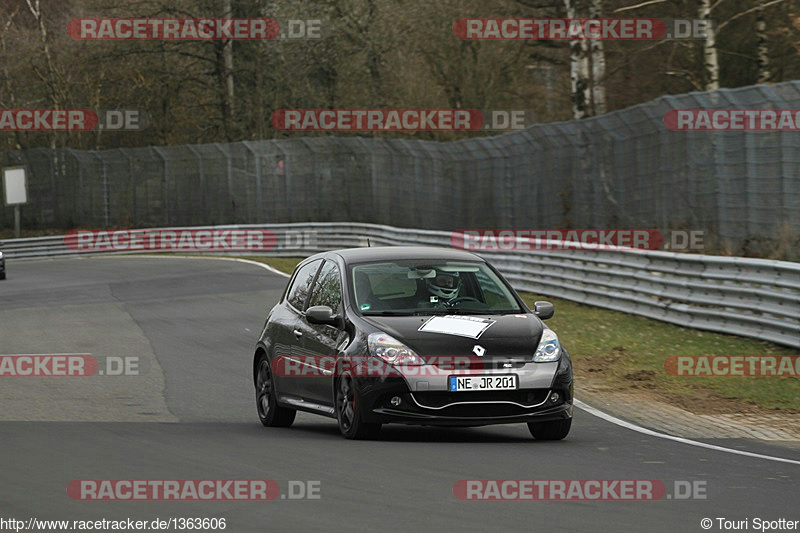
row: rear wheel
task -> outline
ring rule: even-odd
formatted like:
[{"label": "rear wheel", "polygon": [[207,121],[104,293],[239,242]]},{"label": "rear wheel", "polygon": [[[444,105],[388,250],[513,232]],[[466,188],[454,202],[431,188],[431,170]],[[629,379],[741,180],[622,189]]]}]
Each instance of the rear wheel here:
[{"label": "rear wheel", "polygon": [[335,410],[340,431],[346,438],[359,440],[376,438],[380,432],[381,425],[374,423],[365,423],[362,419],[361,407],[358,401],[352,378],[349,374],[345,374],[337,381],[335,389]]},{"label": "rear wheel", "polygon": [[258,362],[255,382],[257,407],[259,418],[263,425],[269,427],[288,427],[292,425],[296,415],[296,410],[283,407],[277,404],[277,394],[269,362],[266,354],[262,354]]},{"label": "rear wheel", "polygon": [[531,435],[537,440],[563,440],[569,433],[571,428],[572,418],[568,419],[548,422],[532,423],[527,423]]}]

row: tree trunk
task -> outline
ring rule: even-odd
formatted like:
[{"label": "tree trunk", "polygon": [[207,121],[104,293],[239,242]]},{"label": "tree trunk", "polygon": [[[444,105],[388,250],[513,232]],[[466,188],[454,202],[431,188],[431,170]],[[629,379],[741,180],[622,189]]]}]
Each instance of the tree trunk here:
[{"label": "tree trunk", "polygon": [[[365,37],[368,41],[367,46],[367,67],[370,74],[374,95],[377,102],[385,102],[383,86],[382,67],[383,58],[381,50],[376,50],[372,39],[373,37],[365,32]],[[374,0],[367,0],[367,14],[366,31],[373,29],[375,19],[377,18],[377,9]]]},{"label": "tree trunk", "polygon": [[[47,71],[45,78],[49,90],[52,108],[58,110],[62,109],[63,99],[58,87],[57,80],[57,76],[49,44],[48,39],[48,34],[39,0],[25,0],[29,10],[36,20],[39,31],[43,54],[45,58]],[[54,132],[50,133],[50,145],[51,149],[56,149],[56,136]]]},{"label": "tree trunk", "polygon": [[[589,41],[591,57],[592,73],[591,98],[593,115],[600,115],[605,113],[607,109],[605,80],[606,74],[606,61],[604,51],[604,45],[602,40],[597,39]],[[594,19],[601,18],[603,14],[603,0],[591,0],[590,11],[590,18]]]},{"label": "tree trunk", "polygon": [[757,55],[758,76],[757,83],[765,83],[769,81],[771,77],[769,56],[768,39],[766,33],[767,26],[764,13],[764,6],[765,0],[758,0],[756,13]]},{"label": "tree trunk", "polygon": [[706,36],[703,42],[703,55],[705,75],[705,91],[712,91],[720,89],[719,78],[719,67],[718,52],[716,42],[716,29],[712,26],[711,11],[711,0],[701,0],[699,10],[699,18],[706,22]]},{"label": "tree trunk", "polygon": [[[571,82],[573,118],[580,119],[587,117],[587,106],[590,98],[588,81],[590,72],[588,54],[588,47],[585,40],[576,39],[571,41],[570,46],[570,74]],[[577,0],[564,0],[564,4],[566,9],[567,18],[577,18],[578,7],[576,6]]]},{"label": "tree trunk", "polygon": [[[9,100],[8,104],[0,101],[0,105],[7,106],[12,109],[18,108],[15,90],[11,83],[12,78],[9,72],[7,63],[3,62],[1,72],[6,93],[7,92]],[[0,31],[0,51],[5,55],[7,50],[6,34],[12,25],[14,19],[18,13],[18,9],[12,12]],[[19,130],[15,130],[14,133],[16,141],[15,149],[19,150],[27,148],[21,133]]]},{"label": "tree trunk", "polygon": [[[223,72],[224,93],[223,106],[223,117],[226,137],[229,141],[233,139],[233,131],[235,100],[234,65],[233,40],[226,40],[222,46]],[[233,18],[233,13],[232,4],[231,0],[222,0],[223,4],[223,18]]]}]

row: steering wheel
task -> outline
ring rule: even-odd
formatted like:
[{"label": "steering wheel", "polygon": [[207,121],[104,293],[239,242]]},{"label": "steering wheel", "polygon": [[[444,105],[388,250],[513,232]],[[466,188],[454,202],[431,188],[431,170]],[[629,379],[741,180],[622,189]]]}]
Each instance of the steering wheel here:
[{"label": "steering wheel", "polygon": [[454,299],[448,302],[449,306],[454,306],[462,302],[468,301],[472,301],[477,302],[482,304],[484,302],[482,302],[478,299],[474,297],[466,296],[462,296]]}]

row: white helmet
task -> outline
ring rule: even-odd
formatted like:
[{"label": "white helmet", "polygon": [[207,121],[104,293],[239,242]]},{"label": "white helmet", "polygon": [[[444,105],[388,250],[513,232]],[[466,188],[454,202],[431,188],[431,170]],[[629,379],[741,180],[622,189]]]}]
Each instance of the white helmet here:
[{"label": "white helmet", "polygon": [[435,278],[427,280],[428,290],[433,294],[447,301],[454,299],[458,294],[462,284],[461,277],[457,274],[443,273],[439,273]]}]

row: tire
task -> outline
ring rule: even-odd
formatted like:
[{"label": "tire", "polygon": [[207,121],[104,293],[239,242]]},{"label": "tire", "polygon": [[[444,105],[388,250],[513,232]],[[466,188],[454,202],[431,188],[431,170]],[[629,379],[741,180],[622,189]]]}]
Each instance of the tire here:
[{"label": "tire", "polygon": [[0,273],[0,280],[5,280],[6,278],[6,273],[4,272],[2,273]]},{"label": "tire", "polygon": [[271,427],[290,427],[294,421],[296,414],[296,410],[280,406],[277,401],[277,395],[273,379],[269,361],[266,354],[262,354],[258,362],[255,378],[256,400],[257,409],[260,421],[264,426]]},{"label": "tire", "polygon": [[538,423],[527,423],[531,435],[537,440],[563,440],[569,433],[571,428],[572,418],[569,419]]},{"label": "tire", "polygon": [[352,383],[352,378],[348,373],[337,380],[334,387],[335,393],[334,401],[336,416],[340,431],[345,438],[356,440],[367,440],[376,438],[380,434],[381,424],[373,423],[367,423],[363,421],[359,402],[357,400],[357,395]]}]

